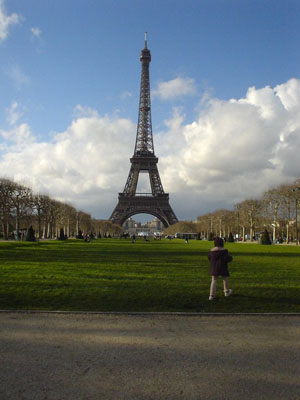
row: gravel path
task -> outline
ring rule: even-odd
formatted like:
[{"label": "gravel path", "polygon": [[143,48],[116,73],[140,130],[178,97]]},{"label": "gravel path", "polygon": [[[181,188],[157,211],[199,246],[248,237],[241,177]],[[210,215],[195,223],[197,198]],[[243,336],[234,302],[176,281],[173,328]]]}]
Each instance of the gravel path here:
[{"label": "gravel path", "polygon": [[252,400],[300,399],[300,316],[202,316],[146,315],[20,313],[0,313],[0,400],[7,400],[70,400],[168,399],[209,400]]}]

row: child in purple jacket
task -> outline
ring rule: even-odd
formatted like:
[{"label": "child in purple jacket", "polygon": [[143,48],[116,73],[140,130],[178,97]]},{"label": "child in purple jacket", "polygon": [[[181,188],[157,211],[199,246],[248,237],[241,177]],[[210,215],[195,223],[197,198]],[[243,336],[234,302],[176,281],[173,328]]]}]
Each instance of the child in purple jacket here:
[{"label": "child in purple jacket", "polygon": [[208,259],[210,260],[210,269],[209,271],[212,278],[210,290],[209,300],[213,300],[216,295],[216,285],[218,276],[222,276],[223,280],[224,288],[224,292],[225,296],[229,296],[232,294],[232,290],[229,287],[229,279],[228,262],[232,262],[232,257],[228,254],[228,250],[224,248],[224,243],[222,238],[216,237],[214,240],[215,247],[211,249],[208,255]]}]

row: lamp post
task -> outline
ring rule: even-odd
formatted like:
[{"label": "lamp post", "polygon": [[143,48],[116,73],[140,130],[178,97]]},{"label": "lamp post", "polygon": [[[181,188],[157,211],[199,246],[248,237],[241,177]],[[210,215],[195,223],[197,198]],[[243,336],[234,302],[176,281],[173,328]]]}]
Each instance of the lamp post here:
[{"label": "lamp post", "polygon": [[[298,225],[297,214],[298,198],[296,193],[295,198],[295,220],[296,236],[296,243],[297,247],[299,245],[298,238]],[[295,187],[297,188],[292,189],[292,192],[296,192],[295,193],[299,191],[300,189],[300,187]]]},{"label": "lamp post", "polygon": [[240,228],[239,213],[240,207],[241,206],[237,205],[237,233],[238,237],[237,235],[238,242],[240,239]]},{"label": "lamp post", "polygon": [[298,247],[298,230],[297,215],[297,208],[298,200],[296,196],[295,201],[295,214],[296,212],[295,219],[296,235],[296,244]]},{"label": "lamp post", "polygon": [[[276,239],[276,229],[278,225],[277,220],[278,205],[279,204],[275,203],[273,213],[273,221],[272,225],[273,229],[273,243],[275,243]],[[272,206],[272,203],[269,204]]]}]

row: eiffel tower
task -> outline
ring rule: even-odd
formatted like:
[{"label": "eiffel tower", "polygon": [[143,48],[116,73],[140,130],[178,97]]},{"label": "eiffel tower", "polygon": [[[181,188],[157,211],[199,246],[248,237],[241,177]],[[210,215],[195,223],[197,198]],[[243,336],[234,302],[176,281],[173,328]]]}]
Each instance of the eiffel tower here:
[{"label": "eiffel tower", "polygon": [[[149,71],[149,66],[151,59],[150,51],[147,47],[147,33],[145,33],[145,46],[140,55],[141,67],[141,79],[138,120],[136,140],[134,154],[130,160],[131,166],[127,180],[124,188],[123,193],[119,193],[118,202],[109,220],[122,226],[125,221],[133,215],[143,213],[150,214],[158,218],[163,224],[166,227],[179,221],[178,220],[169,203],[169,194],[165,193],[162,185],[157,166],[158,160],[154,153],[151,116],[150,84]],[[151,187],[151,193],[136,193],[139,173],[148,173]]]}]

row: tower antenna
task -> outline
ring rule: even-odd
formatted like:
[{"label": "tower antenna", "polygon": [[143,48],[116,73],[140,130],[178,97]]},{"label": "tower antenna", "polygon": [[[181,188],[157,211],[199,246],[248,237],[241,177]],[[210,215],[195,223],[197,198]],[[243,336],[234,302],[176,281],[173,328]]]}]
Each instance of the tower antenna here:
[{"label": "tower antenna", "polygon": [[147,32],[145,32],[145,48],[147,48]]}]

